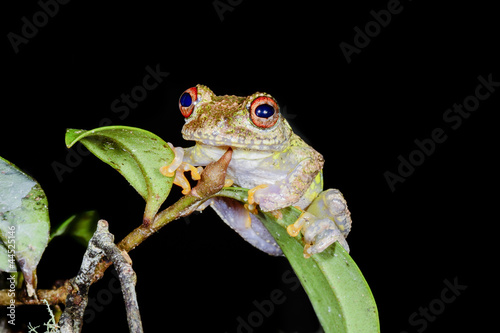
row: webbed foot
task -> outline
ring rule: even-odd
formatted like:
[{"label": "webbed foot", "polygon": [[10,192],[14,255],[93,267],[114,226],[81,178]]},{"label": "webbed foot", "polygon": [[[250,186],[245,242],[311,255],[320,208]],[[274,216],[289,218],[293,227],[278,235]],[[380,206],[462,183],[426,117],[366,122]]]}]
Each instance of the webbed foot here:
[{"label": "webbed foot", "polygon": [[307,256],[321,252],[336,241],[340,243],[347,252],[349,252],[349,247],[345,239],[350,231],[352,222],[346,201],[340,191],[336,189],[328,189],[319,194],[307,209],[307,212],[312,214],[316,219],[313,221],[309,221],[304,227],[303,233],[305,242],[312,245],[304,247],[304,255]]},{"label": "webbed foot", "polygon": [[304,257],[308,258],[312,255],[323,251],[335,242],[338,241],[344,248],[349,253],[349,247],[344,236],[335,223],[335,222],[327,218],[319,218],[306,211],[302,213],[295,223],[292,224],[287,227],[287,231],[290,236],[295,237],[302,231],[304,241],[306,244],[304,247]]},{"label": "webbed foot", "polygon": [[328,189],[319,194],[317,198],[313,201],[307,209],[308,212],[320,218],[328,218],[334,221],[338,228],[346,238],[350,231],[352,223],[350,210],[349,212],[346,201],[340,191],[336,189]]},{"label": "webbed foot", "polygon": [[164,166],[160,168],[160,172],[165,176],[170,177],[175,176],[173,183],[178,186],[182,187],[182,194],[187,195],[191,190],[191,186],[184,174],[184,172],[189,171],[191,172],[191,177],[193,180],[197,180],[201,179],[200,174],[203,169],[201,167],[197,168],[185,162],[182,162],[184,153],[183,149],[180,147],[173,147],[171,143],[168,143],[171,148],[174,152],[175,156],[172,162],[168,165]]},{"label": "webbed foot", "polygon": [[331,220],[327,218],[323,219],[318,219],[315,217],[303,229],[304,240],[306,244],[304,248],[304,257],[307,258],[316,253],[320,253],[337,241],[349,253],[349,247],[344,236],[335,223]]}]

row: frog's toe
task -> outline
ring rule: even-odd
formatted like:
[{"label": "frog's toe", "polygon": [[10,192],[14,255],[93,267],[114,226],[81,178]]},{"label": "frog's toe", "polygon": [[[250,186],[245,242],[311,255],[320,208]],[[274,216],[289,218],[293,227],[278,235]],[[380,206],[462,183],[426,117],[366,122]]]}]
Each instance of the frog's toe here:
[{"label": "frog's toe", "polygon": [[176,185],[181,187],[182,189],[182,194],[187,195],[191,190],[191,186],[189,182],[182,171],[180,170],[176,170],[175,175],[175,177],[173,183]]},{"label": "frog's toe", "polygon": [[256,194],[257,190],[260,190],[265,188],[269,186],[265,184],[261,184],[249,190],[248,191],[248,202],[251,206],[252,205],[256,203],[258,204],[259,202],[258,197],[256,197]]},{"label": "frog's toe", "polygon": [[258,215],[258,212],[256,204],[244,204],[244,208],[250,213],[255,214],[253,215]]},{"label": "frog's toe", "polygon": [[308,257],[316,253],[319,253],[323,251],[335,242],[338,241],[347,252],[349,252],[349,247],[343,234],[332,220],[328,219],[318,219],[306,227],[304,227],[303,234],[305,243],[307,244],[304,249],[304,256]]},{"label": "frog's toe", "polygon": [[231,187],[234,183],[234,181],[228,178],[225,179],[224,187]]},{"label": "frog's toe", "polygon": [[160,172],[165,176],[168,177],[172,177],[174,176],[176,171],[182,163],[183,161],[184,152],[183,148],[179,147],[175,147],[169,142],[168,144],[171,149],[174,153],[174,158],[171,163],[160,168]]},{"label": "frog's toe", "polygon": [[183,188],[182,192],[184,195],[188,194],[191,190],[191,186],[184,174],[184,172],[189,171],[191,172],[191,178],[194,180],[198,180],[201,178],[200,175],[201,170],[185,162],[181,162],[179,165],[175,160],[172,163],[166,166],[160,167],[160,172],[165,176],[170,177],[175,176],[173,183]]},{"label": "frog's toe", "polygon": [[299,234],[300,230],[308,223],[311,218],[313,218],[312,214],[308,213],[309,212],[302,211],[302,212],[298,219],[292,224],[288,225],[287,230],[287,232],[290,236],[295,237]]},{"label": "frog's toe", "polygon": [[183,191],[182,192],[184,195],[188,194],[191,190],[191,186],[184,174],[184,172],[189,171],[191,171],[191,178],[194,180],[198,180],[200,179],[200,175],[197,169],[193,166],[185,162],[182,162],[179,167],[175,170],[175,177],[173,183],[178,186],[182,187]]},{"label": "frog's toe", "polygon": [[278,184],[262,184],[264,185],[259,185],[250,190],[249,191],[249,197],[248,201],[250,204],[254,203],[258,204],[262,211],[267,212],[274,211],[291,205],[292,203],[283,200],[283,188]]}]

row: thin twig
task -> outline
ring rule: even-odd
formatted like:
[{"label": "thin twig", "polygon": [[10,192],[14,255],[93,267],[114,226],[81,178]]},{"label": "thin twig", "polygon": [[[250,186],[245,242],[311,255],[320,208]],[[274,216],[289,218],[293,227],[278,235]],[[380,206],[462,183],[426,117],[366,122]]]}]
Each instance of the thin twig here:
[{"label": "thin twig", "polygon": [[[15,300],[14,306],[29,305],[42,305],[44,304],[43,300],[48,300],[49,305],[64,304],[65,301],[71,287],[69,280],[65,280],[61,281],[58,281],[56,286],[52,289],[39,289],[36,291],[37,299],[33,297],[29,297],[26,290],[20,290],[16,291]],[[11,291],[10,289],[0,290],[0,306],[4,306],[9,305],[12,298]]]},{"label": "thin twig", "polygon": [[[133,318],[134,324],[129,326],[132,332],[142,332],[142,326],[135,293],[135,274],[126,260],[123,255],[132,250],[168,223],[183,216],[189,215],[200,203],[215,195],[223,188],[228,165],[232,157],[232,149],[229,150],[216,162],[210,164],[205,168],[197,185],[191,192],[157,215],[151,225],[146,226],[142,224],[128,235],[117,245],[113,245],[113,235],[108,232],[106,221],[101,220],[90,242],[84,257],[80,271],[75,278],[64,281],[61,287],[51,290],[37,290],[39,301],[24,296],[18,292],[15,305],[32,304],[30,305],[41,304],[43,299],[47,299],[50,305],[63,303],[66,298],[66,308],[60,319],[61,332],[81,332],[83,316],[88,299],[88,290],[90,285],[100,279],[112,262],[116,263],[121,283],[129,319]],[[9,297],[1,297],[9,290],[0,290],[0,305],[4,305],[2,299],[5,298],[6,302],[10,301]],[[101,260],[105,254],[112,260]],[[132,315],[128,313],[130,307]],[[120,276],[124,276],[124,282]]]},{"label": "thin twig", "polygon": [[80,332],[83,324],[83,315],[88,302],[88,290],[92,281],[95,269],[98,263],[104,255],[104,251],[95,245],[95,239],[102,237],[110,237],[107,235],[113,236],[108,232],[107,223],[99,222],[96,231],[89,242],[89,245],[83,258],[80,270],[75,278],[71,279],[70,282],[72,286],[72,289],[67,297],[65,310],[61,317],[59,324],[61,328],[61,332],[74,333]]},{"label": "thin twig", "polygon": [[108,223],[104,220],[99,220],[97,229],[90,241],[86,252],[84,256],[80,270],[77,276],[70,281],[73,286],[72,292],[68,296],[66,302],[66,308],[60,319],[61,332],[65,332],[72,333],[81,331],[83,317],[88,300],[88,291],[91,284],[94,273],[98,263],[104,256],[114,264],[118,274],[121,285],[127,312],[127,318],[129,325],[130,332],[137,333],[142,333],[143,331],[135,290],[136,276],[130,264],[130,259],[127,254],[122,253],[114,243],[114,236],[108,230]]},{"label": "thin twig", "polygon": [[112,261],[118,274],[121,285],[123,295],[126,308],[129,331],[135,333],[142,333],[143,331],[141,319],[135,288],[137,278],[135,273],[132,268],[130,258],[126,252],[122,251],[112,242],[103,242],[97,245],[103,249],[108,260]]}]

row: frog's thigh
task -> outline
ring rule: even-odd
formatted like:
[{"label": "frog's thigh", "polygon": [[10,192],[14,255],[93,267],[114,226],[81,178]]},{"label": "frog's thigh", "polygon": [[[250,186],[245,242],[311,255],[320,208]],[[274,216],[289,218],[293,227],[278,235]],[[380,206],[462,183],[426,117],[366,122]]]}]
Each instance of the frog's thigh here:
[{"label": "frog's thigh", "polygon": [[293,205],[303,209],[304,209],[309,206],[314,199],[323,191],[323,177],[322,172],[323,171],[319,172],[311,183],[309,187],[299,200]]},{"label": "frog's thigh", "polygon": [[340,191],[336,189],[329,189],[320,193],[309,206],[306,211],[321,219],[326,218],[333,220],[338,227],[342,234],[346,237],[350,231],[352,223],[349,210],[348,210],[346,201]]},{"label": "frog's thigh", "polygon": [[[271,234],[267,230],[259,219],[248,211],[239,201],[229,198],[215,197],[211,203],[212,207],[225,223],[227,224],[248,242],[259,249],[271,255],[278,256],[282,255],[282,251],[275,241]],[[248,218],[251,217],[251,225],[248,224]]]}]

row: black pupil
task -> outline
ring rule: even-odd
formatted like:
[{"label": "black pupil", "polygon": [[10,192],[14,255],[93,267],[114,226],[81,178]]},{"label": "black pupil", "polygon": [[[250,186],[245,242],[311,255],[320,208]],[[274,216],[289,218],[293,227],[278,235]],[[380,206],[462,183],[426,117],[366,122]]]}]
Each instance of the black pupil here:
[{"label": "black pupil", "polygon": [[189,93],[186,92],[181,95],[180,102],[181,106],[186,107],[187,107],[191,106],[192,102],[192,99]]},{"label": "black pupil", "polygon": [[274,115],[275,111],[273,107],[271,105],[267,104],[262,104],[258,106],[255,111],[256,116],[260,117],[261,118],[268,118]]}]

